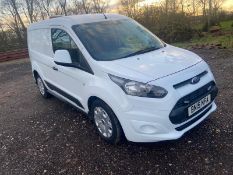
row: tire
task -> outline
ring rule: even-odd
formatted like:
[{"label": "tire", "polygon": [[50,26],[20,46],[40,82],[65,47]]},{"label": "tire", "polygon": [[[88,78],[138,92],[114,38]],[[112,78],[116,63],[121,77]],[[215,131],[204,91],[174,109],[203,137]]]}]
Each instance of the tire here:
[{"label": "tire", "polygon": [[50,95],[52,94],[49,94],[48,90],[44,84],[44,83],[40,76],[38,75],[36,78],[36,82],[39,89],[40,94],[46,99],[52,96]]},{"label": "tire", "polygon": [[100,100],[96,100],[92,103],[91,108],[91,116],[93,120],[95,127],[98,133],[102,139],[111,144],[118,144],[121,140],[122,142],[123,135],[123,131],[121,126],[116,116],[112,110],[107,104]]}]

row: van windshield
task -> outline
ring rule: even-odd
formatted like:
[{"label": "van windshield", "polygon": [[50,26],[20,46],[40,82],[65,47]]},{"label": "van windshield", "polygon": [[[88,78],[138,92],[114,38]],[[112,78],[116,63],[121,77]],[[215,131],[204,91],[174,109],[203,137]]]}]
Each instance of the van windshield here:
[{"label": "van windshield", "polygon": [[75,32],[87,50],[94,59],[98,61],[108,61],[120,59],[152,51],[164,47],[164,44],[156,37],[142,27],[134,21],[127,19],[117,20],[106,21],[91,23],[76,25],[72,27]]}]

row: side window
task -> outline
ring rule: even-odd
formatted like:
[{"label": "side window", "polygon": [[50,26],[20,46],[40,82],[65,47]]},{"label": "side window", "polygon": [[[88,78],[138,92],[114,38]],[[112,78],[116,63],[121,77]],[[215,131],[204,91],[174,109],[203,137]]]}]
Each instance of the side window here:
[{"label": "side window", "polygon": [[88,70],[89,68],[89,67],[85,59],[80,51],[74,41],[67,32],[61,29],[53,29],[51,30],[52,42],[53,49],[54,53],[56,50],[67,50],[70,54],[73,65],[74,64],[84,69],[84,70]]}]

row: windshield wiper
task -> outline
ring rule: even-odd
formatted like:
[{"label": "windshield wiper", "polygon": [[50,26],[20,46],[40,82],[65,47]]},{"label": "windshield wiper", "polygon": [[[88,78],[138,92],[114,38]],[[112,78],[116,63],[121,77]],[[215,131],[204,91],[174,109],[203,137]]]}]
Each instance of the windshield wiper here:
[{"label": "windshield wiper", "polygon": [[146,48],[132,53],[121,58],[123,58],[129,57],[133,56],[145,53],[160,49],[160,47],[148,47],[150,48]]}]

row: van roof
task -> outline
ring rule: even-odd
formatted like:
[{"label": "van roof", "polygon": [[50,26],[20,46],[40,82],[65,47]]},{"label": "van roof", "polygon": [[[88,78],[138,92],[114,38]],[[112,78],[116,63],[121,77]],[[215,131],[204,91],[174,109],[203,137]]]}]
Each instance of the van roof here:
[{"label": "van roof", "polygon": [[47,28],[50,26],[64,26],[71,27],[74,25],[96,22],[110,20],[125,19],[129,18],[127,17],[122,15],[116,14],[111,14],[107,13],[105,14],[107,18],[106,20],[104,14],[85,14],[81,15],[63,16],[44,20],[39,22],[33,23],[28,27],[28,30],[33,30],[43,28]]}]

